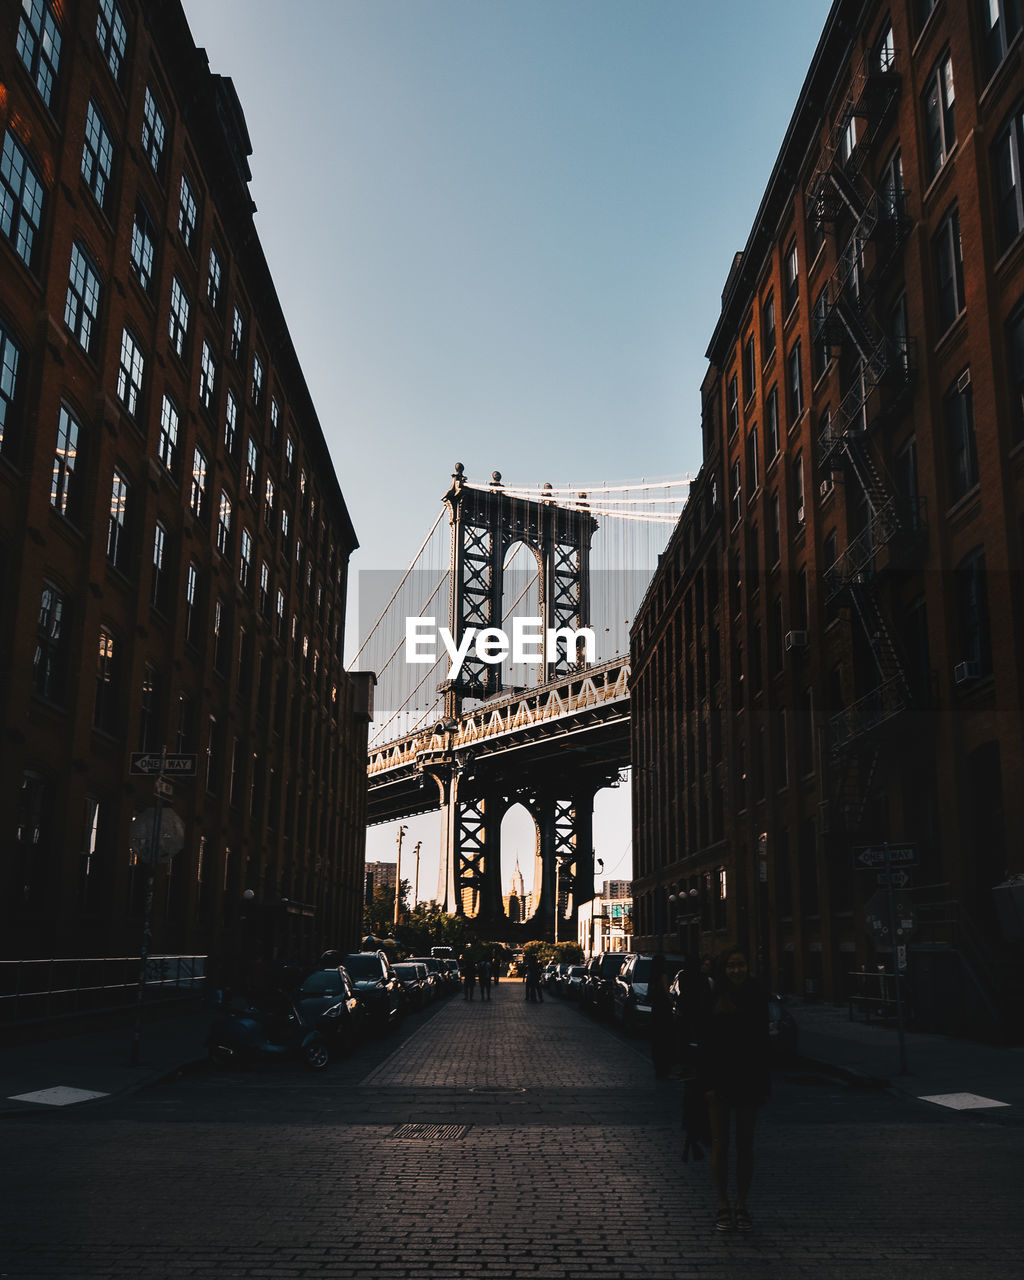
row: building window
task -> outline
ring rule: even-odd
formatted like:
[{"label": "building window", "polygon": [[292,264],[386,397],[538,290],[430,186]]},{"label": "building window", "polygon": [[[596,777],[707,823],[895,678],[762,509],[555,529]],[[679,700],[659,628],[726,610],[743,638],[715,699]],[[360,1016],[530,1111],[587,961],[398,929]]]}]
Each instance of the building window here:
[{"label": "building window", "polygon": [[242,315],[237,304],[233,309],[229,348],[232,359],[238,361],[241,356],[244,332],[244,324]]},{"label": "building window", "polygon": [[253,358],[252,379],[252,402],[257,409],[261,407],[263,391],[263,366],[259,356],[254,354]]},{"label": "building window", "polygon": [[202,345],[199,390],[200,400],[205,407],[212,412],[214,408],[216,385],[216,362],[208,342],[204,340]]},{"label": "building window", "polygon": [[37,239],[42,217],[44,187],[26,153],[9,130],[4,136],[2,155],[0,159],[0,229],[26,265],[33,268],[35,262]]},{"label": "building window", "polygon": [[955,112],[955,100],[951,57],[947,51],[932,68],[922,100],[925,137],[926,176],[929,181],[935,176],[944,163],[956,142]]},{"label": "building window", "polygon": [[67,626],[67,601],[63,594],[51,584],[44,583],[42,590],[33,665],[33,689],[36,694],[53,702],[63,701],[65,682],[68,637]]},{"label": "building window", "polygon": [[156,751],[162,744],[162,736],[160,718],[160,679],[156,669],[148,662],[144,668],[143,679],[140,702],[140,712],[138,742],[141,751]]},{"label": "building window", "polygon": [[141,138],[142,148],[154,172],[159,176],[161,172],[166,138],[166,128],[164,118],[150,89],[147,87],[145,93]]},{"label": "building window", "polygon": [[728,433],[730,440],[739,428],[739,406],[738,383],[735,373],[729,380],[727,388],[727,413]]},{"label": "building window", "polygon": [[1024,305],[1021,305],[1010,319],[1007,332],[1009,373],[1011,385],[1011,402],[1013,439],[1017,442],[1024,440]]},{"label": "building window", "polygon": [[152,286],[155,258],[156,230],[143,202],[137,201],[130,242],[130,264],[144,290],[148,292]]},{"label": "building window", "polygon": [[1021,0],[979,0],[977,5],[981,27],[986,71],[989,78],[1003,61],[1013,40],[1021,28]]},{"label": "building window", "polygon": [[142,392],[144,371],[144,359],[141,350],[129,330],[124,328],[122,335],[117,382],[117,395],[130,415],[136,417]]},{"label": "building window", "polygon": [[1024,188],[1022,184],[1021,165],[1024,160],[1024,102],[1017,105],[997,139],[994,149],[994,168],[996,189],[999,249],[1007,249],[1024,229]]},{"label": "building window", "polygon": [[127,520],[128,516],[129,486],[123,475],[115,470],[113,475],[108,526],[107,548],[106,552],[108,563],[124,572],[127,568],[128,554]]},{"label": "building window", "polygon": [[58,72],[61,48],[61,33],[58,18],[60,7],[55,0],[22,0],[22,9],[17,38],[17,51],[47,107],[51,105],[54,86]]},{"label": "building window", "polygon": [[190,562],[186,573],[185,596],[184,635],[186,641],[194,644],[198,635],[199,589],[199,568],[194,562]]},{"label": "building window", "polygon": [[73,518],[78,515],[80,482],[79,460],[80,456],[80,426],[65,405],[61,405],[59,416],[51,488],[51,506],[64,518]]},{"label": "building window", "polygon": [[100,0],[97,18],[96,38],[116,82],[120,83],[127,43],[127,29],[121,10],[114,0]]},{"label": "building window", "polygon": [[237,440],[237,404],[233,394],[229,389],[226,396],[224,439],[225,449],[229,456],[234,457]]},{"label": "building window", "polygon": [[792,428],[803,412],[804,404],[803,397],[800,342],[797,341],[789,353],[787,365],[788,370],[787,385],[787,396],[788,428]]},{"label": "building window", "polygon": [[781,526],[780,503],[778,492],[771,495],[769,506],[768,544],[767,550],[769,568],[779,563],[781,556]]},{"label": "building window", "polygon": [[755,425],[747,435],[746,446],[746,463],[748,487],[748,502],[752,499],[759,485],[759,467],[757,433],[757,429]]},{"label": "building window", "polygon": [[792,492],[793,510],[795,523],[799,527],[804,525],[806,516],[805,505],[805,483],[803,458],[802,453],[797,455],[792,464]]},{"label": "building window", "polygon": [[227,557],[229,553],[232,509],[231,502],[226,492],[221,490],[217,526],[216,543],[217,549],[223,556]]},{"label": "building window", "polygon": [[279,588],[276,594],[275,635],[276,639],[281,640],[284,634],[285,616],[285,600],[283,590]]},{"label": "building window", "polygon": [[944,411],[951,500],[955,502],[978,484],[978,467],[973,415],[972,391],[969,370],[965,370],[946,394],[944,401]]},{"label": "building window", "polygon": [[880,214],[889,222],[900,223],[905,217],[905,194],[901,152],[897,148],[889,157],[882,171],[878,184]]},{"label": "building window", "polygon": [[831,352],[828,337],[827,324],[829,307],[826,285],[819,293],[814,306],[812,326],[812,358],[814,379],[816,383],[828,366]]},{"label": "building window", "polygon": [[209,265],[207,281],[207,294],[209,303],[214,310],[218,311],[221,298],[222,270],[220,259],[215,249],[211,247],[209,261]]},{"label": "building window", "polygon": [[285,448],[285,479],[292,480],[294,476],[295,456],[294,438],[290,435],[286,437]]},{"label": "building window", "polygon": [[906,293],[902,292],[897,298],[890,309],[889,316],[889,332],[895,359],[896,368],[904,382],[909,381],[910,369],[910,344],[908,311]]},{"label": "building window", "polygon": [[168,533],[166,527],[158,521],[155,526],[153,548],[153,567],[150,602],[152,607],[161,612],[165,611],[169,599],[170,577],[168,547]]},{"label": "building window", "polygon": [[851,113],[843,126],[839,139],[839,155],[841,163],[845,166],[853,155],[857,142],[856,117]]},{"label": "building window", "polygon": [[214,652],[214,666],[216,670],[222,673],[226,670],[228,656],[230,627],[226,609],[222,601],[218,599],[215,603],[213,622]]},{"label": "building window", "polygon": [[794,308],[798,300],[799,292],[799,259],[796,239],[792,238],[787,248],[785,258],[785,303],[787,314]]},{"label": "building window", "polygon": [[733,464],[731,471],[730,518],[731,527],[737,525],[742,517],[742,491],[741,468],[740,463],[737,459]]},{"label": "building window", "polygon": [[162,402],[158,448],[158,456],[168,473],[174,475],[176,470],[179,423],[179,416],[173,401],[165,394]]},{"label": "building window", "polygon": [[87,110],[82,159],[82,175],[101,209],[105,208],[113,167],[114,149],[109,131],[94,102],[90,101]]},{"label": "building window", "polygon": [[742,366],[744,404],[753,396],[755,385],[755,352],[753,335],[751,333],[744,344]]},{"label": "building window", "polygon": [[0,455],[9,456],[13,455],[18,441],[18,425],[15,421],[18,391],[18,377],[21,352],[2,325],[0,325]]},{"label": "building window", "polygon": [[282,507],[281,516],[281,537],[282,547],[287,553],[289,534],[290,520],[287,508]]},{"label": "building window", "polygon": [[195,238],[198,215],[198,207],[192,184],[183,172],[181,181],[178,225],[183,244],[191,254],[194,250]]},{"label": "building window", "polygon": [[180,280],[176,275],[172,280],[168,331],[171,344],[179,357],[183,356],[188,329],[190,310],[189,300]]},{"label": "building window", "polygon": [[280,415],[279,406],[277,400],[272,397],[270,407],[270,446],[274,451],[279,447],[280,441]]},{"label": "building window", "polygon": [[100,282],[99,275],[77,241],[72,248],[64,321],[87,353],[91,351],[100,306]]},{"label": "building window", "polygon": [[895,48],[893,31],[891,23],[887,24],[874,46],[873,61],[875,69],[882,74],[887,74],[895,70]]},{"label": "building window", "polygon": [[939,332],[943,333],[952,326],[965,309],[963,262],[958,211],[955,205],[945,217],[933,242],[933,252],[936,275]]},{"label": "building window", "polygon": [[765,403],[765,419],[766,457],[770,461],[778,455],[780,449],[778,411],[778,395],[777,388],[773,387]]},{"label": "building window", "polygon": [[986,570],[984,549],[978,546],[965,557],[956,568],[956,604],[961,660],[978,664],[978,674],[991,674],[992,666],[989,611],[987,596]]},{"label": "building window", "polygon": [[243,528],[241,532],[240,547],[239,576],[239,582],[243,590],[248,590],[250,580],[252,560],[252,537],[248,530]]},{"label": "building window", "polygon": [[264,509],[264,523],[267,528],[273,530],[274,526],[275,487],[273,479],[268,475],[265,482]]},{"label": "building window", "polygon": [[206,511],[206,492],[208,463],[203,451],[196,446],[194,453],[191,485],[190,490],[190,508],[197,519],[205,521]]},{"label": "building window", "polygon": [[255,501],[258,477],[258,448],[254,437],[250,435],[247,439],[245,481],[245,487],[249,497]]},{"label": "building window", "polygon": [[776,327],[774,301],[774,294],[770,291],[762,307],[762,350],[763,364],[767,362],[774,353],[776,345]]},{"label": "building window", "polygon": [[110,733],[116,732],[119,721],[119,691],[118,646],[115,636],[105,628],[100,628],[97,654],[96,687],[93,724],[99,730]]}]

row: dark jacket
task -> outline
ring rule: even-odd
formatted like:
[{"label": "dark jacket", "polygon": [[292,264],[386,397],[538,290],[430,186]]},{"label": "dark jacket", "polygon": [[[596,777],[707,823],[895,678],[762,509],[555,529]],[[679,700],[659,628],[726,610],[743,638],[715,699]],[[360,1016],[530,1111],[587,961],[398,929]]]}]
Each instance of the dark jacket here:
[{"label": "dark jacket", "polygon": [[726,982],[718,982],[707,991],[697,1030],[697,1076],[706,1092],[713,1091],[733,1105],[761,1105],[771,1093],[767,994],[756,980],[749,978],[735,990]]}]

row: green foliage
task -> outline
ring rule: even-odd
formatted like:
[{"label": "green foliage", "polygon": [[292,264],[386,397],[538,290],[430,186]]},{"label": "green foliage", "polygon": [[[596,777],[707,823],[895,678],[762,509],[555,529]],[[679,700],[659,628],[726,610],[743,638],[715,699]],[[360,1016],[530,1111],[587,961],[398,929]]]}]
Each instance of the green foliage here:
[{"label": "green foliage", "polygon": [[411,955],[429,955],[431,946],[449,946],[457,959],[476,939],[476,933],[472,926],[472,922],[460,915],[450,915],[432,904],[419,903],[414,910],[403,917],[398,936]]},{"label": "green foliage", "polygon": [[576,964],[582,963],[584,959],[584,953],[580,945],[574,942],[563,942],[553,945],[553,958],[557,963]]},{"label": "green foliage", "polygon": [[[374,889],[372,903],[364,905],[363,928],[364,935],[371,934],[379,938],[391,935],[394,929],[395,899],[394,891],[385,886],[378,886]],[[409,881],[402,879],[400,883],[400,920],[408,911],[408,901],[410,890]]]}]

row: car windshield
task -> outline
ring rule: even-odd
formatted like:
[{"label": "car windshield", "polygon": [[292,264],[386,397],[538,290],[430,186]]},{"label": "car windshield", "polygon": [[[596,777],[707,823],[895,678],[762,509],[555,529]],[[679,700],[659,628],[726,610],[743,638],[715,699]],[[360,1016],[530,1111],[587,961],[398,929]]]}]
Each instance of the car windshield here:
[{"label": "car windshield", "polygon": [[381,961],[377,956],[369,955],[355,954],[346,956],[344,963],[353,981],[374,981],[382,977]]},{"label": "car windshield", "polygon": [[342,995],[342,981],[336,970],[326,970],[309,975],[303,982],[300,988],[300,994],[307,996],[318,995]]},{"label": "car windshield", "polygon": [[569,971],[569,977],[581,977],[586,971],[584,967],[580,966],[572,966]]},{"label": "car windshield", "polygon": [[[649,981],[650,969],[654,957],[640,957],[635,963],[632,974],[632,982],[645,983]],[[665,971],[667,980],[671,984],[677,973],[684,965],[685,961],[679,958],[667,958]]]},{"label": "car windshield", "polygon": [[406,980],[417,979],[419,976],[418,966],[414,964],[400,963],[393,966],[397,975]]}]

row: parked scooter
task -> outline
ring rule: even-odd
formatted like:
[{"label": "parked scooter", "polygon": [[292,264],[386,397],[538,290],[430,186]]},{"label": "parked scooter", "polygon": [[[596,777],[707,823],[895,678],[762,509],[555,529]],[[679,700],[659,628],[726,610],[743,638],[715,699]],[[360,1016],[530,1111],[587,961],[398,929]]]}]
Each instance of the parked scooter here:
[{"label": "parked scooter", "polygon": [[321,1070],[327,1066],[330,1056],[328,1045],[323,1035],[305,1020],[300,1009],[290,994],[283,991],[275,991],[266,996],[259,1005],[238,1001],[222,1011],[214,1022],[206,1039],[210,1060],[219,1068],[255,1060],[293,1057],[301,1059],[313,1070]]}]

